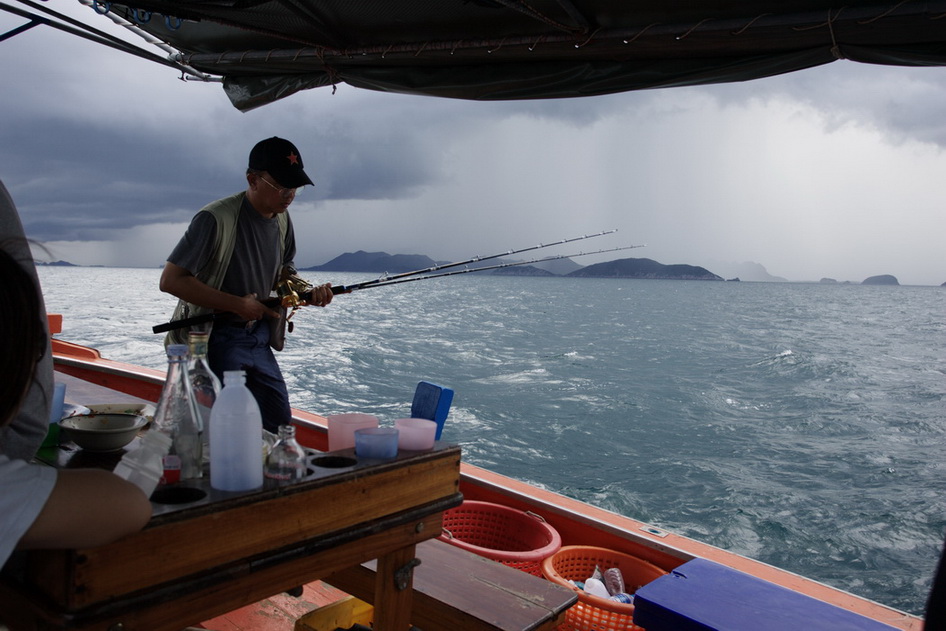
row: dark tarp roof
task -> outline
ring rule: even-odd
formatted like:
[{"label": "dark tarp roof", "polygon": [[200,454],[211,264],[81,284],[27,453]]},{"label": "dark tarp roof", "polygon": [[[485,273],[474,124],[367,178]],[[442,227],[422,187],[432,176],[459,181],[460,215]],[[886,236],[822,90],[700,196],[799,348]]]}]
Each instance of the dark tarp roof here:
[{"label": "dark tarp roof", "polygon": [[224,78],[224,88],[236,108],[248,110],[305,89],[345,83],[365,89],[477,100],[537,99],[597,95],[631,90],[749,80],[816,66],[840,59],[895,65],[946,65],[946,2],[850,0],[845,4],[805,0],[141,0],[134,10],[119,4],[98,2],[97,11],[109,10],[123,16],[182,53],[178,61],[199,72]]}]

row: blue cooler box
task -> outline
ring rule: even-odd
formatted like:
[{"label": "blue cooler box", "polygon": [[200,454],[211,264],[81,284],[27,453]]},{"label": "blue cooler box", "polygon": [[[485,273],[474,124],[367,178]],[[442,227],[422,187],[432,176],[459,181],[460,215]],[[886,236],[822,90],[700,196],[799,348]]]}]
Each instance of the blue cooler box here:
[{"label": "blue cooler box", "polygon": [[634,623],[649,631],[895,631],[894,627],[887,625],[708,560],[694,559],[639,589],[634,596]]}]

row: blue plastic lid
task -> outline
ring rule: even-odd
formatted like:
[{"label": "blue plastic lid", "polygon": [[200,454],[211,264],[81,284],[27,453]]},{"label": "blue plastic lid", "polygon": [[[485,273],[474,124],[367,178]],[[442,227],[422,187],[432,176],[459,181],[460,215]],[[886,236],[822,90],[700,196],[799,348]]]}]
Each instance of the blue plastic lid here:
[{"label": "blue plastic lid", "polygon": [[694,559],[637,590],[634,599],[634,623],[650,631],[800,631],[895,631],[894,627],[717,563],[703,559]]}]

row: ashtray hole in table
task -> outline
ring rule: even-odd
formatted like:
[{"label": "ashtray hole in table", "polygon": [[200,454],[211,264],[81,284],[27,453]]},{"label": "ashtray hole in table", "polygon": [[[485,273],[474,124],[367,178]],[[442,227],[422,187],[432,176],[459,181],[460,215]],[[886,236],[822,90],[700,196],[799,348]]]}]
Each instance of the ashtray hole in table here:
[{"label": "ashtray hole in table", "polygon": [[353,466],[357,464],[357,460],[354,458],[342,456],[324,456],[320,457],[312,458],[312,465],[317,467],[328,468],[343,468]]},{"label": "ashtray hole in table", "polygon": [[168,487],[157,489],[151,496],[151,501],[162,504],[182,504],[194,502],[204,499],[207,495],[206,491],[197,488],[187,487]]}]

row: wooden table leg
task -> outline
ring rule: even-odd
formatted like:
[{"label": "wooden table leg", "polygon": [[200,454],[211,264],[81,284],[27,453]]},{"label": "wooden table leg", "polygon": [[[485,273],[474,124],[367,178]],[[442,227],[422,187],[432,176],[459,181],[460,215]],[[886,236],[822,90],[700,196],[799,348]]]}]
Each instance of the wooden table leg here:
[{"label": "wooden table leg", "polygon": [[413,567],[415,556],[415,545],[410,545],[378,558],[375,582],[374,623],[372,628],[376,631],[405,631],[409,628],[411,615]]}]

